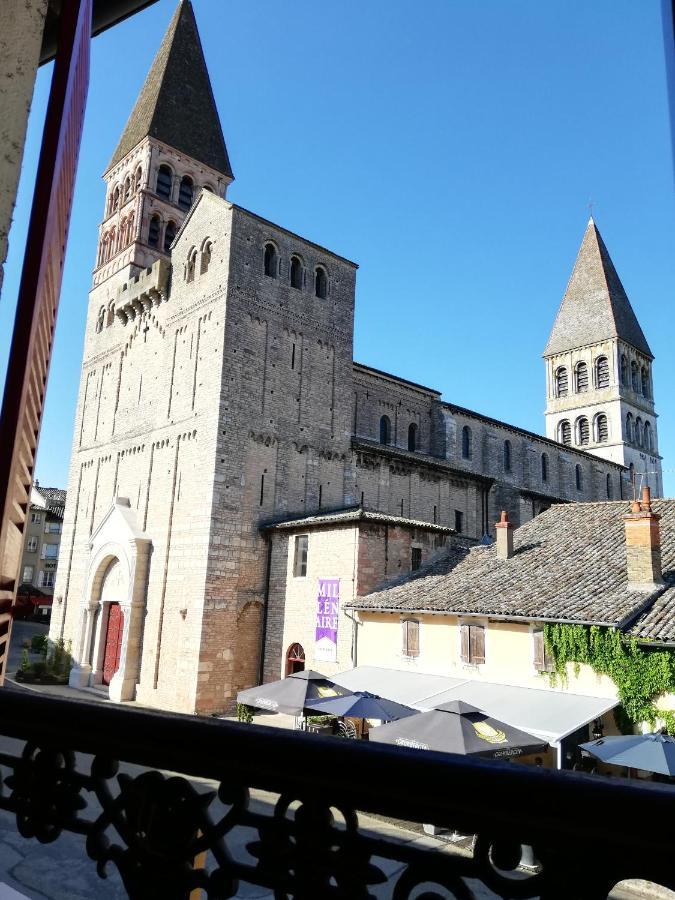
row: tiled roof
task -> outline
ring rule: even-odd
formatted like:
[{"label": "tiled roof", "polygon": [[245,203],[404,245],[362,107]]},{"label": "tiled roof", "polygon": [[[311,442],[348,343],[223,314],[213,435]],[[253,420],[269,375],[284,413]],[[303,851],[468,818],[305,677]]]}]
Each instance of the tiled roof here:
[{"label": "tiled roof", "polygon": [[298,517],[270,523],[263,526],[262,530],[293,530],[324,526],[346,524],[354,522],[361,522],[379,524],[385,524],[402,527],[417,528],[448,534],[454,533],[454,529],[442,525],[420,520],[416,520],[363,509],[359,506],[355,506],[310,516]]},{"label": "tiled roof", "polygon": [[184,154],[231,178],[232,172],[192,7],[190,0],[182,0],[175,12],[117,147],[107,169],[113,167],[147,136],[155,138]]},{"label": "tiled roof", "polygon": [[675,585],[671,585],[656,599],[652,606],[640,616],[628,633],[641,641],[655,641],[669,643],[675,643]]},{"label": "tiled roof", "polygon": [[57,504],[65,505],[66,500],[66,491],[61,489],[50,487],[44,487],[37,485],[36,489],[44,496],[47,501]]},{"label": "tiled roof", "polygon": [[[629,512],[629,504],[625,501],[557,505],[514,531],[514,555],[508,560],[498,559],[495,545],[473,547],[466,556],[443,573],[408,579],[403,584],[356,599],[351,605],[364,610],[421,611],[535,620],[567,621],[622,626],[630,622],[658,595],[628,590],[623,516]],[[654,500],[653,509],[661,515],[662,560],[664,577],[675,580],[675,500]]]},{"label": "tiled roof", "polygon": [[565,293],[544,352],[546,356],[617,337],[625,341],[640,351],[651,357],[651,351],[611,259],[594,221],[590,219]]}]

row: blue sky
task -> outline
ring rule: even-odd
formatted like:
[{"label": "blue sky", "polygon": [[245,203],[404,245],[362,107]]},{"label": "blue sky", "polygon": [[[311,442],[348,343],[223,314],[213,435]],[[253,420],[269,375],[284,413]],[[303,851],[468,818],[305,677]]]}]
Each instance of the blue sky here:
[{"label": "blue sky", "polygon": [[[675,495],[675,354],[671,352],[675,274],[675,210],[659,0],[480,0],[358,0],[327,4],[301,0],[285,5],[268,0],[195,0],[195,9],[236,180],[228,195],[231,200],[358,262],[355,359],[441,390],[446,399],[542,433],[545,400],[542,352],[581,240],[592,199],[595,217],[656,358],[654,381],[667,495]],[[93,41],[91,84],[45,416],[36,472],[42,483],[66,486],[88,293],[104,196],[102,176],[174,9],[174,0],[160,2]],[[45,68],[38,77],[0,311],[0,372],[4,371],[50,70]]]}]

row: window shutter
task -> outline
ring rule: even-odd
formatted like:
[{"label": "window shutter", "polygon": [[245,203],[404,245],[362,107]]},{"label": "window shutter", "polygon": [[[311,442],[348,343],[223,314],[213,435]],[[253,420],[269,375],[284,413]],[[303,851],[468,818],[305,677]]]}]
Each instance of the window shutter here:
[{"label": "window shutter", "polygon": [[470,640],[471,662],[474,664],[483,664],[485,661],[485,630],[483,626],[470,626]]},{"label": "window shutter", "polygon": [[419,622],[415,620],[404,620],[402,624],[403,640],[403,655],[409,657],[415,657],[419,656]]},{"label": "window shutter", "polygon": [[541,672],[545,670],[544,650],[544,636],[542,630],[539,629],[532,632],[533,642],[534,666],[537,671]]},{"label": "window shutter", "polygon": [[470,663],[470,626],[466,624],[462,624],[460,627],[461,643],[461,662]]}]

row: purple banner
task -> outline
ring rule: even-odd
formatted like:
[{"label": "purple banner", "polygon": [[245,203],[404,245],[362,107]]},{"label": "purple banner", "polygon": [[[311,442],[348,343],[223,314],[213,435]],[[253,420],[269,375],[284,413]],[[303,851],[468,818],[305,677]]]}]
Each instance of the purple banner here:
[{"label": "purple banner", "polygon": [[315,659],[318,661],[337,662],[337,639],[340,583],[339,578],[320,578],[318,585],[315,642]]}]

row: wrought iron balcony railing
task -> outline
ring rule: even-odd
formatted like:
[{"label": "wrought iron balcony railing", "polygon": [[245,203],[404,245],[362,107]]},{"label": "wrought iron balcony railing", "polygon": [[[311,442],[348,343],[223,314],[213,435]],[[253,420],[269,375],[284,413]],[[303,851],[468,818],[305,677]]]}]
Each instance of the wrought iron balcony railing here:
[{"label": "wrought iron balcony railing", "polygon": [[[117,867],[129,897],[146,900],[200,897],[236,897],[241,885],[263,886],[275,897],[314,900],[325,898],[473,898],[465,879],[476,879],[504,898],[603,898],[622,879],[641,878],[675,889],[672,835],[675,793],[670,787],[476,760],[220,721],[65,700],[4,690],[0,694],[0,808],[13,814],[21,836],[50,844],[69,831],[86,837],[86,851],[101,876]],[[388,831],[359,827],[359,812],[446,826],[477,836],[472,857],[439,852],[388,837]],[[539,871],[529,875],[518,869],[523,845],[532,846]]]}]

